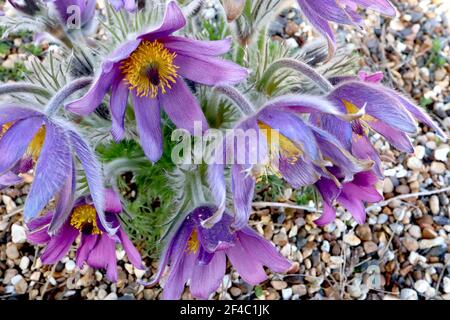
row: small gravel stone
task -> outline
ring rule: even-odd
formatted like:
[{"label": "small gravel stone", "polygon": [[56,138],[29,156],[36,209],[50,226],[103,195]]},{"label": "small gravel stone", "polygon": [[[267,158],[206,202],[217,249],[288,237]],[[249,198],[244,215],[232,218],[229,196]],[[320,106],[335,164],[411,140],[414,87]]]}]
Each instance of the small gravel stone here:
[{"label": "small gravel stone", "polygon": [[388,216],[385,214],[380,214],[378,217],[377,223],[379,224],[383,224],[387,222],[388,220]]},{"label": "small gravel stone", "polygon": [[24,271],[28,269],[30,263],[30,259],[26,256],[23,256],[20,261],[19,266],[22,271]]},{"label": "small gravel stone", "polygon": [[344,242],[350,245],[351,246],[358,246],[361,242],[361,240],[352,232],[351,232],[347,234],[343,237]]},{"label": "small gravel stone", "polygon": [[303,284],[299,284],[297,285],[293,285],[292,288],[294,294],[296,295],[303,296],[307,294],[307,289],[305,285]]},{"label": "small gravel stone", "polygon": [[423,294],[428,290],[430,286],[427,281],[423,280],[419,280],[414,283],[414,288],[418,293]]},{"label": "small gravel stone", "polygon": [[403,300],[418,300],[418,296],[416,291],[412,289],[408,288],[405,288],[401,290],[400,295],[400,299]]},{"label": "small gravel stone", "polygon": [[17,244],[24,243],[25,243],[27,238],[26,233],[26,231],[24,227],[17,224],[13,224],[11,228],[11,230],[12,242]]},{"label": "small gravel stone", "polygon": [[422,169],[423,165],[422,161],[416,157],[410,157],[407,162],[407,167],[412,170],[415,171],[419,171]]},{"label": "small gravel stone", "polygon": [[363,243],[363,247],[366,254],[370,254],[375,252],[379,249],[378,248],[377,244],[372,241],[367,241]]},{"label": "small gravel stone", "polygon": [[440,210],[439,199],[437,195],[434,195],[430,197],[429,203],[431,211],[434,215],[436,215],[438,214]]},{"label": "small gravel stone", "polygon": [[16,245],[11,243],[7,245],[6,252],[6,256],[10,259],[14,260],[18,258],[19,258],[20,255]]},{"label": "small gravel stone", "polygon": [[383,192],[386,193],[390,193],[394,191],[394,186],[391,179],[388,177],[384,179],[383,188]]},{"label": "small gravel stone", "polygon": [[14,286],[15,290],[17,294],[25,294],[27,292],[28,286],[27,282],[22,277]]},{"label": "small gravel stone", "polygon": [[438,238],[427,240],[429,239],[420,240],[419,243],[419,248],[422,249],[428,249],[439,246],[445,244],[445,239],[441,237],[436,237]]},{"label": "small gravel stone", "polygon": [[65,270],[70,273],[71,272],[76,268],[76,265],[74,261],[72,260],[68,260],[65,264]]},{"label": "small gravel stone", "polygon": [[411,226],[408,231],[409,234],[413,237],[417,239],[421,238],[422,235],[420,227],[416,225],[411,225]]},{"label": "small gravel stone", "polygon": [[290,300],[292,296],[293,292],[293,289],[291,288],[285,288],[287,289],[282,289],[282,294],[283,300]]},{"label": "small gravel stone", "polygon": [[356,229],[356,234],[360,239],[364,241],[368,241],[372,239],[372,232],[370,227],[366,224],[362,225],[359,225]]},{"label": "small gravel stone", "polygon": [[443,289],[445,293],[450,293],[450,278],[448,277],[444,277],[443,280]]},{"label": "small gravel stone", "polygon": [[413,238],[409,236],[406,236],[403,240],[403,244],[406,249],[410,252],[413,252],[418,250],[419,249],[419,245],[417,241]]},{"label": "small gravel stone", "polygon": [[436,174],[438,175],[442,174],[446,171],[446,167],[444,163],[440,162],[433,161],[430,167],[430,171],[432,174]]},{"label": "small gravel stone", "polygon": [[271,286],[276,290],[281,290],[287,288],[288,285],[287,282],[279,280],[274,280],[272,281],[271,282]]}]

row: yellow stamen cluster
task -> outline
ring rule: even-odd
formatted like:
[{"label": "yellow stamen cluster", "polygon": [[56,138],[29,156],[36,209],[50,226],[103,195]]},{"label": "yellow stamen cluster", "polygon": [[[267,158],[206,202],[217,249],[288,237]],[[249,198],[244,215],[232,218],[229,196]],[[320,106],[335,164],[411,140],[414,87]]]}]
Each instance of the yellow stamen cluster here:
[{"label": "yellow stamen cluster", "polygon": [[148,96],[155,98],[160,90],[162,94],[166,93],[167,89],[171,89],[171,84],[176,82],[178,67],[174,65],[174,61],[176,54],[168,51],[163,44],[157,41],[143,41],[135,51],[130,56],[130,57],[122,62],[121,69],[129,86],[130,90],[136,89],[137,95],[141,97]]},{"label": "yellow stamen cluster", "polygon": [[198,239],[197,229],[194,229],[187,244],[186,252],[193,254],[197,253],[200,247],[200,243]]},{"label": "yellow stamen cluster", "polygon": [[97,221],[96,218],[97,214],[95,209],[93,206],[85,204],[86,205],[81,205],[76,207],[73,211],[71,217],[70,224],[75,228],[79,230],[84,233],[91,234],[101,234],[101,232],[97,225]]},{"label": "yellow stamen cluster", "polygon": [[30,143],[27,149],[27,154],[32,157],[34,161],[38,161],[37,160],[41,152],[45,139],[46,134],[46,130],[44,126],[38,130],[38,131],[31,142]]}]

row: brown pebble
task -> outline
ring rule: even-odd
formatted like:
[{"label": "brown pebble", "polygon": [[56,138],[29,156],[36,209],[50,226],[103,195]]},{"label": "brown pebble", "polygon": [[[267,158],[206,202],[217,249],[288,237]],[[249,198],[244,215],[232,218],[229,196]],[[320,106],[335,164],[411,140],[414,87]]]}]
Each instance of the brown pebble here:
[{"label": "brown pebble", "polygon": [[437,237],[438,235],[436,231],[431,227],[425,227],[422,231],[422,237],[426,239],[433,239]]},{"label": "brown pebble", "polygon": [[363,243],[364,250],[366,254],[370,254],[376,252],[378,248],[377,244],[372,241],[367,241]]},{"label": "brown pebble", "polygon": [[366,241],[372,240],[372,233],[369,225],[365,224],[363,225],[359,225],[356,229],[356,234],[361,240]]}]

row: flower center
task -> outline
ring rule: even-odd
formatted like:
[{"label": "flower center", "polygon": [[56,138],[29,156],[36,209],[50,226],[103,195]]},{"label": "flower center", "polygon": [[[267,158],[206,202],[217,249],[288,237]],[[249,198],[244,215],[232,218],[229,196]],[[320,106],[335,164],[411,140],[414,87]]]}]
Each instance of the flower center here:
[{"label": "flower center", "polygon": [[253,174],[259,182],[263,176],[275,175],[281,178],[282,176],[279,170],[279,160],[282,158],[292,164],[296,163],[303,153],[301,149],[297,146],[287,137],[279,133],[279,131],[260,121],[258,121],[258,125],[267,142],[268,148],[268,158],[263,165],[255,166],[253,169]]},{"label": "flower center", "polygon": [[129,85],[129,90],[136,89],[137,95],[141,97],[148,96],[155,98],[160,90],[163,95],[167,92],[167,88],[171,90],[171,84],[176,82],[178,67],[174,65],[174,59],[177,55],[168,51],[163,44],[157,41],[143,41],[128,59],[124,60],[120,68],[126,79]]},{"label": "flower center", "polygon": [[44,126],[42,126],[38,131],[31,142],[30,143],[27,149],[27,154],[32,157],[34,161],[38,161],[37,160],[40,154],[45,140],[46,130]]},{"label": "flower center", "polygon": [[101,234],[101,232],[97,225],[97,221],[96,218],[97,214],[95,209],[93,206],[85,204],[86,205],[81,205],[75,208],[72,213],[70,223],[73,227],[77,229],[84,234]]},{"label": "flower center", "polygon": [[186,251],[187,252],[191,254],[194,254],[198,252],[200,245],[198,238],[197,230],[195,228],[194,230],[191,234],[190,238],[188,241]]}]

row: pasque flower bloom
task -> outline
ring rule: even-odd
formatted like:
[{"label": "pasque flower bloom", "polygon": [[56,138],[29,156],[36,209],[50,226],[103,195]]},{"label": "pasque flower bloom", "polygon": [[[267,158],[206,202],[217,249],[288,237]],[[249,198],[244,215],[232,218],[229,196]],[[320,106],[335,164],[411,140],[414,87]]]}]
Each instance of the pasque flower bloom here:
[{"label": "pasque flower bloom", "polygon": [[88,93],[83,97],[67,106],[68,110],[83,115],[91,113],[102,101],[107,92],[111,89],[110,107],[112,118],[112,135],[117,140],[124,138],[124,115],[128,97],[131,93],[135,112],[137,127],[144,152],[150,160],[157,161],[162,155],[162,139],[160,119],[160,107],[178,127],[193,131],[195,121],[201,122],[206,130],[207,123],[199,104],[187,86],[183,78],[206,85],[227,84],[234,84],[244,79],[248,75],[247,70],[231,62],[215,57],[230,51],[231,39],[216,41],[200,41],[172,35],[172,33],[184,27],[186,22],[181,10],[174,1],[170,1],[167,6],[165,16],[161,25],[149,32],[140,35],[135,39],[123,44],[103,62],[101,71]]},{"label": "pasque flower bloom", "polygon": [[436,131],[441,138],[446,139],[446,135],[432,119],[419,107],[414,103],[394,90],[385,87],[379,83],[382,78],[382,74],[378,73],[371,75],[360,73],[359,78],[341,78],[332,79],[336,87],[329,94],[327,98],[343,112],[351,113],[359,112],[361,108],[365,107],[365,115],[359,119],[351,122],[344,121],[332,115],[312,115],[311,119],[312,123],[331,133],[342,142],[343,146],[354,155],[361,159],[370,159],[376,162],[375,170],[381,179],[382,176],[379,156],[368,138],[369,129],[376,131],[385,138],[395,147],[401,151],[412,153],[414,150],[408,135],[417,132],[417,120],[429,126]]},{"label": "pasque flower bloom", "polygon": [[[315,184],[323,200],[323,212],[320,218],[314,221],[318,225],[325,225],[333,221],[336,216],[336,211],[333,205],[335,200],[349,211],[355,220],[360,224],[364,224],[366,219],[365,202],[369,202],[374,203],[383,200],[383,196],[379,193],[375,187],[375,184],[379,181],[375,173],[371,171],[356,173],[353,179],[347,182],[343,182],[341,186],[337,186],[334,180],[323,177]],[[332,171],[339,177],[339,170],[333,167]]]},{"label": "pasque flower bloom", "polygon": [[53,264],[58,262],[67,254],[75,240],[81,235],[80,243],[76,253],[76,265],[81,268],[85,262],[90,266],[94,268],[106,268],[107,276],[111,281],[117,281],[116,243],[121,244],[127,255],[130,262],[137,268],[143,269],[141,257],[138,251],[127,236],[125,232],[121,227],[118,215],[122,212],[122,208],[120,200],[115,192],[107,188],[105,195],[105,201],[104,206],[106,214],[106,220],[117,229],[116,235],[112,236],[108,235],[98,219],[98,214],[92,202],[92,197],[82,197],[76,200],[71,209],[69,216],[60,229],[54,234],[49,234],[49,225],[55,214],[53,211],[46,213],[45,215],[34,220],[28,224],[29,232],[27,236],[28,240],[32,243],[40,245],[46,245],[45,249],[41,255],[41,259],[44,264]]},{"label": "pasque flower bloom", "polygon": [[366,0],[346,0],[342,1],[338,0],[298,0],[298,3],[303,13],[317,31],[328,39],[330,53],[334,53],[336,46],[336,42],[333,30],[330,25],[330,22],[361,27],[364,21],[357,11],[359,7],[376,11],[387,16],[396,16],[396,11],[392,4],[387,0],[374,0],[370,1]]},{"label": "pasque flower bloom", "polygon": [[70,124],[54,118],[50,119],[47,115],[31,108],[18,105],[6,105],[0,107],[0,126],[2,133],[0,140],[0,176],[2,180],[2,184],[19,182],[17,174],[25,172],[34,167],[34,179],[24,207],[24,214],[26,221],[36,217],[40,213],[53,197],[57,196],[56,210],[49,230],[53,231],[60,227],[66,218],[72,202],[75,189],[75,161],[74,152],[84,169],[89,187],[101,222],[104,228],[111,232],[115,231],[106,221],[103,212],[103,197],[104,191],[101,173],[101,167],[89,145]]},{"label": "pasque flower bloom", "polygon": [[192,211],[185,219],[172,236],[162,255],[157,274],[149,285],[153,285],[159,282],[167,266],[170,266],[164,285],[163,298],[169,300],[181,298],[185,285],[189,281],[190,291],[195,298],[206,299],[220,286],[226,271],[226,257],[244,280],[255,286],[268,278],[263,267],[264,265],[276,272],[286,272],[292,264],[280,255],[272,244],[249,227],[245,227],[241,230],[233,231],[231,227],[233,218],[225,213],[221,220],[211,228],[207,229],[202,227],[202,221],[211,216],[218,209],[212,206],[201,206]]},{"label": "pasque flower bloom", "polygon": [[235,127],[234,134],[240,130],[247,134],[253,131],[259,143],[240,142],[239,135],[234,138],[233,146],[229,145],[230,138],[225,138],[223,143],[219,146],[215,162],[208,167],[208,178],[211,189],[219,210],[208,222],[213,223],[220,218],[226,204],[226,183],[224,175],[225,159],[230,159],[227,154],[234,154],[234,163],[231,163],[231,186],[235,217],[235,228],[241,228],[247,223],[251,210],[251,203],[253,198],[256,181],[264,174],[275,175],[282,178],[295,188],[313,184],[323,176],[327,176],[338,182],[326,168],[334,163],[343,169],[345,181],[351,179],[355,173],[370,169],[372,163],[365,161],[359,161],[343,148],[337,138],[325,131],[311,125],[300,118],[300,114],[330,114],[346,118],[333,105],[323,98],[310,96],[285,96],[270,101],[257,112],[247,117]]}]

